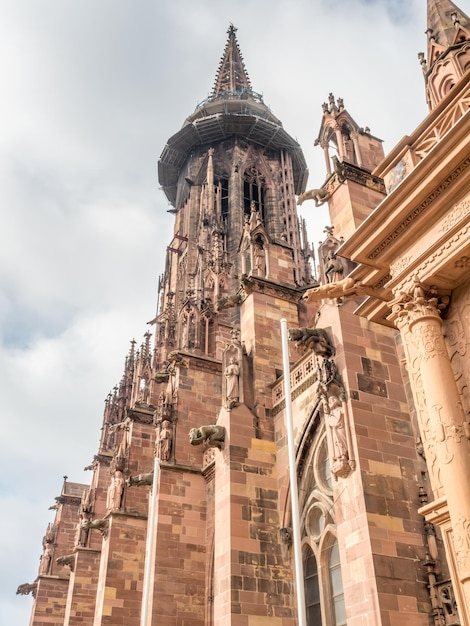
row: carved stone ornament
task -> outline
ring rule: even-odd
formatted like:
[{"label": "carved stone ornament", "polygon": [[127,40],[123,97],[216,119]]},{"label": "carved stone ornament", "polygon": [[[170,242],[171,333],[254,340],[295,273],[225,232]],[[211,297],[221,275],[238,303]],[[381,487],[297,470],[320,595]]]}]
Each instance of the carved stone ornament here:
[{"label": "carved stone ornament", "polygon": [[201,426],[197,428],[192,428],[189,432],[189,438],[190,444],[195,446],[202,444],[205,449],[212,447],[222,449],[225,441],[225,427],[218,425],[207,425],[205,426]]}]

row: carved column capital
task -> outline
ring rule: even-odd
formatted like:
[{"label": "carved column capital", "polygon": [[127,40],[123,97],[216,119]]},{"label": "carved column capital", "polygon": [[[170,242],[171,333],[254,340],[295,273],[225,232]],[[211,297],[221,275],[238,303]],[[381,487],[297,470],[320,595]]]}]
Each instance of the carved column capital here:
[{"label": "carved column capital", "polygon": [[410,331],[414,323],[425,318],[433,318],[441,323],[441,312],[449,305],[449,296],[440,294],[438,290],[435,286],[428,287],[422,283],[415,276],[414,281],[413,289],[408,292],[400,291],[396,296],[389,304],[392,311],[390,318],[399,330],[408,328]]}]

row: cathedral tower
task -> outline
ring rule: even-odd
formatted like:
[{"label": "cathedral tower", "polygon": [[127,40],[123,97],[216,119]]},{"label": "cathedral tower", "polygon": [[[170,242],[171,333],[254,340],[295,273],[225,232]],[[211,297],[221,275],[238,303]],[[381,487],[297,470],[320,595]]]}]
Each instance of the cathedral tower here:
[{"label": "cathedral tower", "polygon": [[[31,626],[116,626],[184,626],[293,626],[297,623],[287,442],[285,383],[291,389],[306,605],[309,626],[394,626],[470,626],[468,614],[470,551],[467,531],[470,523],[468,394],[469,338],[464,322],[469,310],[468,116],[467,17],[456,9],[451,28],[444,19],[454,4],[429,0],[429,22],[434,36],[426,82],[431,109],[428,118],[384,159],[381,141],[355,121],[340,98],[330,95],[323,106],[318,140],[325,154],[326,179],[321,188],[306,190],[307,170],[302,150],[252,88],[236,38],[236,29],[231,25],[212,93],[168,141],[158,163],[159,180],[176,220],[160,282],[156,316],[141,345],[131,342],[121,382],[106,399],[99,449],[88,469],[92,472],[91,486],[65,482],[56,505],[56,519],[46,531],[38,579],[18,591],[35,595]],[[319,250],[319,281],[312,280],[305,226],[297,216],[297,202],[328,203],[331,221]],[[290,380],[283,381],[279,320],[286,318],[290,334]],[[441,89],[452,73],[454,84]]]}]

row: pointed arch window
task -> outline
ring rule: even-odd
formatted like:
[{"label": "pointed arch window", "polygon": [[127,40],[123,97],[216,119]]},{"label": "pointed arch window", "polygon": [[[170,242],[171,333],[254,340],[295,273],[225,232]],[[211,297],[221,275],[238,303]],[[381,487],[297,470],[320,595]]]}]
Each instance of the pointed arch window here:
[{"label": "pointed arch window", "polygon": [[322,619],[320,601],[320,594],[318,570],[316,558],[311,548],[307,547],[304,563],[305,590],[307,621],[308,626],[322,626]]},{"label": "pointed arch window", "polygon": [[347,622],[343,590],[338,542],[335,540],[330,549],[329,560],[329,567],[330,589],[332,610],[334,622],[333,622],[334,626],[346,626]]},{"label": "pointed arch window", "polygon": [[265,214],[264,216],[266,183],[265,178],[256,167],[251,167],[244,172],[244,187],[243,191],[244,201],[244,215],[250,217],[252,204],[254,203],[257,211],[259,211],[260,217],[264,222]]}]

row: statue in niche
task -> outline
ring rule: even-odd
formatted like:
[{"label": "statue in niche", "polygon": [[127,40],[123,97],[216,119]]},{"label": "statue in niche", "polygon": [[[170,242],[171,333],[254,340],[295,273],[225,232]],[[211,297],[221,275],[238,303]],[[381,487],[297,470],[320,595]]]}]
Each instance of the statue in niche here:
[{"label": "statue in niche", "polygon": [[158,459],[165,461],[169,461],[171,454],[173,437],[173,433],[170,422],[167,420],[163,420],[158,438],[156,449]]},{"label": "statue in niche", "polygon": [[224,373],[226,381],[226,407],[229,409],[238,406],[240,393],[239,388],[239,384],[240,368],[237,361],[234,356],[230,357],[229,362],[225,369]]},{"label": "statue in niche", "polygon": [[325,275],[328,283],[335,283],[343,278],[344,271],[344,267],[342,261],[337,256],[335,251],[329,251],[325,264]]},{"label": "statue in niche", "polygon": [[138,402],[143,403],[141,404],[146,404],[148,403],[149,391],[149,384],[147,379],[144,375],[140,380],[139,389],[139,398]]},{"label": "statue in niche", "polygon": [[124,487],[124,483],[125,483],[122,471],[116,470],[112,476],[111,483],[108,488],[107,495],[107,510],[117,510],[121,508],[121,504]]},{"label": "statue in niche", "polygon": [[43,553],[41,557],[40,563],[39,574],[41,575],[45,575],[49,574],[51,564],[53,549],[51,544],[46,544]]},{"label": "statue in niche", "polygon": [[264,277],[266,273],[266,264],[265,251],[262,239],[258,238],[254,245],[254,269],[257,276]]},{"label": "statue in niche", "polygon": [[343,406],[340,396],[333,394],[328,397],[322,394],[324,406],[325,423],[327,428],[327,436],[331,462],[331,472],[337,481],[338,477],[346,478],[356,465],[350,451],[349,432],[348,433],[349,424],[346,405]]},{"label": "statue in niche", "polygon": [[326,417],[327,424],[331,430],[331,437],[333,445],[333,461],[344,460],[349,460],[346,431],[344,414],[341,401],[338,396],[333,395],[329,397],[328,402],[329,412]]}]

